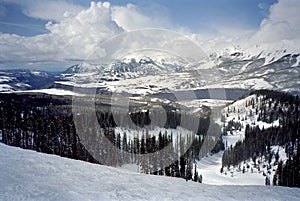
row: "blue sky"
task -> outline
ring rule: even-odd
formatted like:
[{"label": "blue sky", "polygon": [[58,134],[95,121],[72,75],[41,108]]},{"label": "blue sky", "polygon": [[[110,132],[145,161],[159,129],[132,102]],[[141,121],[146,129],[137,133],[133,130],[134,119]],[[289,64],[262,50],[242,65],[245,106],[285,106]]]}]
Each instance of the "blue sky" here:
[{"label": "blue sky", "polygon": [[[186,0],[182,1],[176,0],[163,0],[161,1],[154,1],[156,3],[163,6],[167,9],[169,16],[172,22],[180,26],[184,26],[196,32],[201,31],[212,28],[207,25],[213,24],[217,26],[219,25],[228,26],[232,25],[233,22],[238,26],[246,28],[258,28],[261,21],[266,15],[268,11],[269,6],[277,0],[214,0],[210,1],[206,0]],[[153,1],[135,1],[135,2],[143,7]],[[259,5],[265,5],[265,10],[259,8]]]},{"label": "blue sky", "polygon": [[[138,6],[140,10],[150,16],[154,9],[155,11],[167,17],[171,24],[178,27],[183,27],[194,32],[214,33],[216,32],[215,27],[220,26],[228,27],[235,26],[242,29],[253,29],[258,28],[263,18],[265,18],[268,14],[269,6],[276,2],[276,0],[216,0],[212,1],[204,0],[132,0],[112,0],[109,2],[113,5],[120,5],[124,6],[129,3],[131,3]],[[21,3],[15,3],[18,1],[0,0],[0,32],[7,33],[12,33],[25,36],[32,36],[49,32],[44,25],[50,20],[40,19],[26,15],[24,10],[31,6],[26,4],[26,0]],[[73,0],[65,0],[66,2],[79,5],[85,8],[89,7],[90,1],[82,0],[77,1]]]},{"label": "blue sky", "polygon": [[48,32],[45,28],[45,24],[46,22],[47,21],[30,17],[29,17],[22,12],[22,8],[20,5],[12,4],[7,3],[3,4],[0,3],[4,8],[4,12],[0,17],[0,32],[7,33],[11,33],[26,36],[31,36]]}]

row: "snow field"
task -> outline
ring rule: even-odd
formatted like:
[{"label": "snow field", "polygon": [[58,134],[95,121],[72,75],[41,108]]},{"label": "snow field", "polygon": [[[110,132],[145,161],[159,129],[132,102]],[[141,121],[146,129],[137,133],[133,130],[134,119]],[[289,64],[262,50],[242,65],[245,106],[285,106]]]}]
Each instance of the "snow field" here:
[{"label": "snow field", "polygon": [[92,164],[84,162],[36,152],[8,146],[0,144],[0,199],[4,201],[33,200],[72,200],[76,201],[89,200],[173,200],[224,200],[228,201],[233,200],[285,200],[294,201],[298,200],[300,193],[300,189],[294,188],[263,186],[221,186],[201,184],[193,182],[187,182],[182,179],[160,176],[148,175],[130,172],[126,170]]}]

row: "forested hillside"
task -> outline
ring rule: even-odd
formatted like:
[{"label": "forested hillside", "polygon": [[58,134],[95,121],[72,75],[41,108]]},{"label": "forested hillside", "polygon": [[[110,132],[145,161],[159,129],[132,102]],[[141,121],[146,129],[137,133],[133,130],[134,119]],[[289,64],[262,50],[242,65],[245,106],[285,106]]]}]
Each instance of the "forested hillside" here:
[{"label": "forested hillside", "polygon": [[[251,159],[259,173],[261,170],[266,177],[266,185],[300,186],[299,168],[300,166],[299,160],[300,146],[299,138],[300,134],[300,101],[298,96],[293,96],[286,93],[262,90],[253,93],[252,98],[245,101],[237,107],[228,107],[225,116],[229,116],[231,112],[235,111],[236,115],[227,125],[224,130],[224,136],[229,135],[235,130],[241,130],[244,125],[244,139],[228,147],[224,153],[222,161],[223,167],[221,171],[224,171],[225,167],[235,166],[245,173],[249,167],[249,162]],[[284,150],[283,154],[279,154],[280,147]],[[247,118],[251,120],[245,125]]]}]

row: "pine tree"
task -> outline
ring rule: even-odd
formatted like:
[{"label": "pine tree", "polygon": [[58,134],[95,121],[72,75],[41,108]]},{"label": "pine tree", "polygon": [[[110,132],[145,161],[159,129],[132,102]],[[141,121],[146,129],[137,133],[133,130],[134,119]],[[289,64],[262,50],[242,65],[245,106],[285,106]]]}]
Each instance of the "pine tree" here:
[{"label": "pine tree", "polygon": [[273,177],[273,184],[274,186],[277,185],[277,173],[275,173]]},{"label": "pine tree", "polygon": [[186,170],[186,174],[185,176],[187,180],[191,180],[192,178],[192,164],[191,155],[192,155],[190,150],[188,150],[186,154],[186,164],[187,162],[186,167],[187,165]]},{"label": "pine tree", "polygon": [[265,181],[265,185],[270,185],[270,180],[269,176],[266,176]]},{"label": "pine tree", "polygon": [[199,179],[199,183],[202,183],[203,182],[203,178],[201,173]]},{"label": "pine tree", "polygon": [[197,166],[195,163],[194,170],[194,176],[193,181],[197,182],[199,180],[198,175]]}]

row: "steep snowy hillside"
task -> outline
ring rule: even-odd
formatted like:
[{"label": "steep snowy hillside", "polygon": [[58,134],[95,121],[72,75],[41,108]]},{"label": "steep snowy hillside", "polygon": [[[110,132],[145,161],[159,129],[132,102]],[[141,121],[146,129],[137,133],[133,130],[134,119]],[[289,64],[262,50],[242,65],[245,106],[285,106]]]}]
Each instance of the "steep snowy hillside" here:
[{"label": "steep snowy hillside", "polygon": [[274,58],[270,61],[266,62],[266,58],[257,58],[245,59],[239,56],[230,56],[230,58],[221,58],[219,63],[217,67],[220,71],[222,75],[223,81],[223,86],[228,86],[240,88],[261,89],[269,89],[287,91],[299,91],[299,84],[298,79],[300,71],[299,68],[300,66],[298,61],[299,59],[299,54],[285,54],[281,57],[276,59]]},{"label": "steep snowy hillside", "polygon": [[258,113],[258,105],[261,105],[264,98],[264,96],[260,96],[256,94],[251,95],[236,101],[223,109],[221,113],[223,114],[221,118],[221,124],[223,124],[223,130],[224,134],[223,138],[225,141],[227,147],[234,146],[237,141],[244,140],[245,134],[246,125],[249,125],[253,127],[259,126],[260,129],[264,128],[265,129],[272,127],[279,127],[279,121],[280,120],[276,119],[271,122],[265,122],[258,118],[259,114]]},{"label": "steep snowy hillside", "polygon": [[[264,97],[256,94],[252,94],[243,98],[232,103],[227,102],[228,105],[221,110],[220,114],[222,114],[220,118],[216,120],[223,128],[223,134],[222,138],[225,145],[225,149],[229,149],[230,147],[235,145],[239,141],[243,141],[245,137],[245,133],[246,125],[254,126],[258,126],[261,128],[266,128],[279,126],[279,120],[274,120],[273,122],[269,123],[258,120],[258,116],[259,116],[256,112],[256,106],[261,104]],[[202,173],[204,178],[208,178],[206,182],[204,179],[203,183],[212,184],[217,184],[217,183],[234,185],[238,184],[249,185],[265,185],[265,178],[263,175],[263,168],[260,169],[259,175],[257,170],[251,172],[251,167],[253,170],[253,162],[251,161],[242,165],[226,169],[224,167],[221,172],[222,166],[222,159],[224,152],[220,152],[220,153],[209,156],[200,160],[197,165],[199,173]],[[246,170],[242,171],[243,166],[249,166]],[[277,151],[274,146],[275,152]],[[284,149],[282,154],[283,156]]]},{"label": "steep snowy hillside", "polygon": [[63,158],[57,156],[38,153],[33,151],[24,150],[0,144],[0,193],[2,201],[35,200],[127,200],[285,200],[294,201],[298,200],[300,193],[300,189],[296,188],[256,186],[222,186],[206,185],[193,182],[187,182],[181,179],[172,178],[134,173],[119,169]]},{"label": "steep snowy hillside", "polygon": [[283,177],[281,172],[287,170],[289,164],[298,164],[299,144],[299,135],[298,131],[299,127],[299,109],[300,109],[298,97],[287,94],[271,91],[262,90],[255,92],[251,95],[236,101],[223,109],[221,118],[219,122],[223,127],[223,140],[225,144],[225,151],[222,157],[222,168],[219,173],[233,177],[240,175],[251,173],[258,173],[264,179],[266,184],[296,186],[300,185],[293,179],[298,177],[297,171],[297,167],[289,167],[293,173],[286,175],[287,179],[278,183],[278,174]]},{"label": "steep snowy hillside", "polygon": [[212,42],[214,48],[206,48],[210,55],[210,58],[221,72],[223,79],[223,84],[226,86],[233,86],[242,88],[261,89],[268,89],[290,91],[299,91],[300,86],[298,81],[300,64],[299,63],[300,56],[299,53],[299,40],[294,41],[288,40],[283,41],[279,40],[271,43],[265,42],[258,43],[258,41],[253,41],[253,45],[246,45],[241,42],[230,41],[226,47],[226,45],[222,47],[222,43],[217,40]]}]

